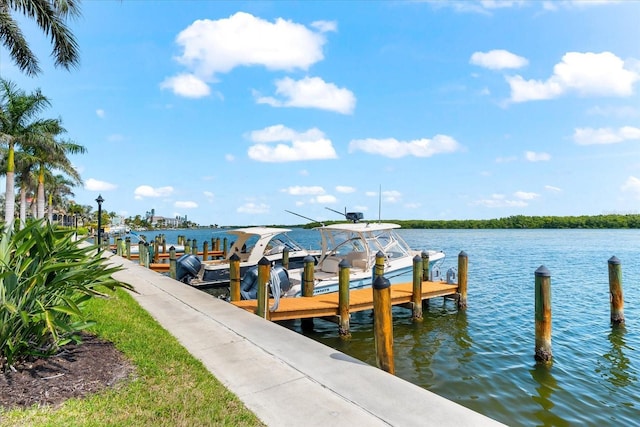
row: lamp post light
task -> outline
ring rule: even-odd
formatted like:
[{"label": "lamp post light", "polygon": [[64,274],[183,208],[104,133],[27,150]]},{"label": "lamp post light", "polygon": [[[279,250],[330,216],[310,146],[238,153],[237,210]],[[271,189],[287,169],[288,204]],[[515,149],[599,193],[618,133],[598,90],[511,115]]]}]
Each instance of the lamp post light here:
[{"label": "lamp post light", "polygon": [[98,250],[100,250],[101,246],[101,219],[102,209],[101,207],[104,200],[100,194],[95,200],[98,204],[98,219],[97,226],[98,230],[97,231],[97,238]]}]

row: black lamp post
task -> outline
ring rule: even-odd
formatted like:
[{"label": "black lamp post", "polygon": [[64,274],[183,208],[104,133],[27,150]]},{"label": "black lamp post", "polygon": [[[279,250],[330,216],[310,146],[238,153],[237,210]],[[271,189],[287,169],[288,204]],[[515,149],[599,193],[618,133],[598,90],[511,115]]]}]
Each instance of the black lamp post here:
[{"label": "black lamp post", "polygon": [[97,234],[97,239],[98,249],[102,248],[101,247],[101,219],[102,209],[101,207],[104,200],[100,194],[97,199],[94,200],[98,203],[98,216],[97,229],[98,227]]}]

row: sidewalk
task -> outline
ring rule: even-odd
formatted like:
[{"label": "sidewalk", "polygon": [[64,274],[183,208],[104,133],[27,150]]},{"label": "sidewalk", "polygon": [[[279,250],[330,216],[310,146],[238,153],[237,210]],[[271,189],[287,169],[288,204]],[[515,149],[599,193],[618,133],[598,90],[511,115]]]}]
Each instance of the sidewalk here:
[{"label": "sidewalk", "polygon": [[114,278],[133,285],[137,292],[131,295],[195,357],[267,425],[280,427],[291,426],[403,426],[497,426],[502,424],[401,379],[303,336],[208,295],[200,291],[117,256],[110,256],[111,263],[124,266],[124,270],[114,274]]}]

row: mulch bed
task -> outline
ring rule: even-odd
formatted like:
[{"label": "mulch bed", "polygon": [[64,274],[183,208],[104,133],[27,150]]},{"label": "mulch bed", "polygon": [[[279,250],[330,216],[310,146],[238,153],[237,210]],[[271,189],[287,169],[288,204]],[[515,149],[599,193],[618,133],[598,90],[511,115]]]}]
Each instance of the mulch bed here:
[{"label": "mulch bed", "polygon": [[129,377],[135,372],[135,368],[113,344],[91,335],[84,335],[82,345],[69,344],[63,347],[58,355],[47,358],[40,358],[24,362],[14,367],[16,371],[0,372],[0,406],[6,409],[24,408],[36,405],[58,406],[69,398],[85,396],[106,389]]}]

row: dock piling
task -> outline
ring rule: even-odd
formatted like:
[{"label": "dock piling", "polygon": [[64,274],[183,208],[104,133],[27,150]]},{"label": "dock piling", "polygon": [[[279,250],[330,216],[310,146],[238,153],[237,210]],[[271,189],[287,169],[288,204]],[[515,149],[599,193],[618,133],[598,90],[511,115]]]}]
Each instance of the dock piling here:
[{"label": "dock piling", "polygon": [[430,262],[429,259],[429,253],[424,251],[421,253],[422,261],[422,281],[426,281],[430,280],[429,273]]},{"label": "dock piling", "polygon": [[552,324],[551,297],[551,276],[549,271],[545,266],[540,266],[535,272],[535,360],[542,363],[550,363],[552,360],[551,337]]},{"label": "dock piling", "polygon": [[229,258],[230,264],[230,294],[231,301],[240,301],[241,299],[240,284],[241,286],[240,267],[240,257],[235,253]]},{"label": "dock piling", "polygon": [[412,302],[412,320],[418,321],[423,319],[422,301],[422,297],[423,261],[421,256],[416,255],[413,259],[413,279]]},{"label": "dock piling", "polygon": [[[301,290],[302,297],[312,297],[314,292],[314,276],[315,260],[313,256],[307,255],[303,260],[304,264],[302,289]],[[301,326],[304,331],[312,331],[314,327],[314,322],[313,318],[301,319]]]},{"label": "dock piling", "polygon": [[269,320],[268,293],[268,287],[267,283],[270,278],[271,262],[264,256],[258,263],[258,298],[257,315],[268,320]]},{"label": "dock piling", "polygon": [[170,256],[169,260],[170,264],[169,271],[170,277],[175,280],[177,276],[177,267],[176,250],[174,246],[172,245],[169,249]]},{"label": "dock piling", "polygon": [[378,367],[391,374],[395,374],[393,347],[393,324],[391,308],[390,291],[390,281],[383,276],[377,276],[372,285],[373,290],[374,320],[374,330],[376,357]]},{"label": "dock piling", "polygon": [[282,256],[282,265],[285,270],[288,270],[289,268],[289,252],[290,252],[288,247],[286,247],[283,249]]},{"label": "dock piling", "polygon": [[339,336],[342,338],[351,338],[350,329],[350,312],[349,308],[350,300],[349,301],[350,293],[349,285],[350,279],[350,263],[344,258],[339,264],[339,303],[338,301],[339,309]]},{"label": "dock piling", "polygon": [[381,251],[378,251],[376,254],[375,259],[374,274],[372,278],[373,282],[378,277],[380,277],[384,275],[385,254]]},{"label": "dock piling", "polygon": [[608,261],[609,284],[611,313],[610,320],[613,325],[620,325],[625,323],[624,310],[624,304],[622,280],[621,263],[617,257],[612,256]]},{"label": "dock piling", "polygon": [[459,310],[463,310],[467,308],[467,282],[468,260],[468,256],[465,251],[460,251],[458,258],[458,293],[459,295],[457,305]]}]

